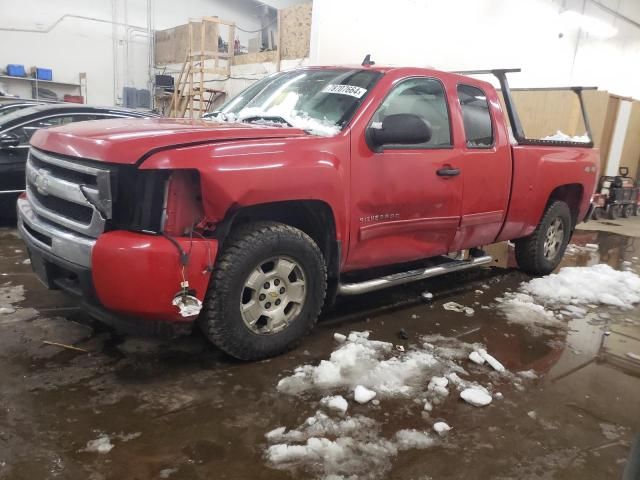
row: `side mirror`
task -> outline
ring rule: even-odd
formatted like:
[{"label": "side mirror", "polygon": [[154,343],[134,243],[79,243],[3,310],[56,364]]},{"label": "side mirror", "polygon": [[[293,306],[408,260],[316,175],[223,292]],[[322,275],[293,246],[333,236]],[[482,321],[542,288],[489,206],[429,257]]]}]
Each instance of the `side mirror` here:
[{"label": "side mirror", "polygon": [[14,134],[10,133],[0,135],[0,149],[6,149],[16,147],[20,145],[20,140],[18,136]]},{"label": "side mirror", "polygon": [[432,131],[431,127],[428,123],[418,116],[413,114],[393,114],[385,117],[380,128],[369,127],[366,132],[367,141],[374,151],[378,152],[382,150],[382,146],[390,144],[399,144],[406,145],[427,143],[432,137]]}]

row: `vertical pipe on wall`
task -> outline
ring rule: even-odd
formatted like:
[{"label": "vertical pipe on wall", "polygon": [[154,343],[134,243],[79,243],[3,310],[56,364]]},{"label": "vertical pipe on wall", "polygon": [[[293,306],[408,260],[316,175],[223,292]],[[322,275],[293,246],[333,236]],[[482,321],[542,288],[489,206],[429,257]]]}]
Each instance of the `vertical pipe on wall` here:
[{"label": "vertical pipe on wall", "polygon": [[112,50],[113,72],[113,104],[117,106],[117,101],[118,65],[118,55],[117,24],[116,26],[117,18],[117,0],[111,0],[112,18],[112,44],[113,52]]}]

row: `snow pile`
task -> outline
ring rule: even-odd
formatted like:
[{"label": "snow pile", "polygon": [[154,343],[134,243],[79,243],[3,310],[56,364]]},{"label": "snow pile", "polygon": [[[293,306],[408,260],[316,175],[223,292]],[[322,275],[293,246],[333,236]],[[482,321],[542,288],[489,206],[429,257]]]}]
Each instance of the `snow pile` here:
[{"label": "snow pile", "polygon": [[329,360],[322,360],[318,366],[306,365],[296,368],[293,375],[282,379],[277,386],[279,392],[295,394],[316,388],[323,389],[345,387],[351,390],[359,386],[368,388],[383,396],[407,395],[420,386],[420,381],[426,371],[438,363],[431,353],[420,350],[413,350],[398,357],[385,358],[394,351],[392,343],[368,340],[368,332],[352,332],[345,343],[341,344],[330,356]]},{"label": "snow pile", "polygon": [[589,143],[591,140],[588,134],[572,136],[566,134],[559,130],[557,130],[556,134],[547,136],[540,140],[557,141],[566,141],[584,143]]},{"label": "snow pile", "polygon": [[577,305],[600,304],[629,309],[633,308],[633,305],[640,302],[640,277],[635,273],[628,271],[618,271],[605,264],[600,264],[588,267],[564,267],[556,274],[534,279],[523,285],[522,290],[548,305],[555,307],[572,304]]},{"label": "snow pile", "polygon": [[281,469],[293,469],[306,468],[306,471],[325,478],[331,475],[353,475],[372,471],[372,477],[380,472],[387,472],[390,466],[389,458],[398,454],[398,447],[395,442],[380,437],[380,425],[372,419],[360,415],[338,420],[333,419],[318,410],[314,416],[307,418],[305,422],[296,429],[285,433],[284,426],[265,435],[271,445],[267,448],[266,455],[267,460],[273,467]]},{"label": "snow pile", "polygon": [[429,448],[437,443],[436,439],[426,432],[410,429],[400,430],[390,439],[386,439],[381,436],[381,427],[379,423],[367,417],[359,415],[338,420],[332,418],[319,411],[312,417],[307,418],[303,424],[296,429],[285,433],[285,428],[281,427],[265,435],[269,444],[266,453],[267,462],[275,468],[296,470],[303,469],[322,478],[328,478],[355,475],[359,478],[379,478],[390,469],[390,458],[404,450]]},{"label": "snow pile", "polygon": [[632,271],[617,271],[605,263],[586,267],[564,267],[558,272],[523,283],[518,292],[508,292],[501,298],[496,299],[499,303],[499,309],[510,322],[524,325],[534,333],[552,333],[554,328],[567,328],[567,324],[563,320],[564,316],[575,318],[583,318],[589,315],[589,309],[602,305],[631,310],[640,300],[640,277]]},{"label": "snow pile", "polygon": [[[523,379],[511,373],[480,344],[463,342],[456,338],[433,335],[423,336],[417,344],[409,344],[404,352],[398,352],[391,343],[369,339],[369,332],[352,332],[346,336],[336,336],[336,345],[328,360],[322,360],[316,365],[306,364],[295,369],[292,375],[282,378],[277,385],[277,391],[292,395],[304,394],[303,398],[309,398],[314,392],[320,396],[320,410],[293,429],[281,426],[272,430],[265,435],[268,444],[265,455],[269,464],[275,468],[293,471],[295,478],[342,478],[383,479],[391,467],[391,461],[400,451],[428,448],[439,443],[452,428],[443,421],[433,423],[434,432],[424,431],[424,418],[420,419],[415,429],[407,428],[382,436],[380,422],[360,414],[346,413],[349,408],[348,398],[353,398],[352,409],[359,412],[369,409],[377,409],[381,398],[403,399],[416,406],[414,413],[423,417],[428,416],[446,401],[456,402],[458,394],[471,405],[484,406],[502,395],[491,393],[500,379],[520,386]],[[474,372],[482,372],[492,380],[484,386],[470,378],[465,366],[470,366]],[[469,360],[470,356],[478,361],[477,365]]]},{"label": "snow pile", "polygon": [[567,327],[566,323],[552,311],[546,309],[541,305],[537,304],[532,296],[518,292],[506,292],[502,298],[495,299],[500,303],[498,308],[506,317],[509,322],[523,325],[529,329],[533,334],[553,333],[554,329],[563,328]]},{"label": "snow pile", "polygon": [[340,132],[340,127],[334,123],[327,119],[317,119],[312,117],[307,113],[294,109],[297,98],[290,102],[286,101],[266,109],[255,107],[251,107],[243,108],[238,114],[230,113],[220,113],[216,115],[207,116],[207,119],[219,122],[241,122],[247,119],[256,118],[253,123],[271,126],[288,126],[287,124],[318,136],[333,136]]},{"label": "snow pile", "polygon": [[0,313],[7,314],[14,313],[15,311],[13,304],[23,301],[25,298],[24,286],[20,285],[12,286],[10,281],[4,284],[5,285],[0,286]]}]

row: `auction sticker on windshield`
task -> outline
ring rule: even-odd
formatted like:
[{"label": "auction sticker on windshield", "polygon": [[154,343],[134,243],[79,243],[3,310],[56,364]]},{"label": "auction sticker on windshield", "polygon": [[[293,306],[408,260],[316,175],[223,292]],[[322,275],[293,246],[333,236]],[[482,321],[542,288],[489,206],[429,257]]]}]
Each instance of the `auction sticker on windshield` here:
[{"label": "auction sticker on windshield", "polygon": [[329,84],[321,91],[325,93],[330,93],[346,95],[351,96],[356,98],[360,98],[368,91],[365,89],[357,86],[347,85]]}]

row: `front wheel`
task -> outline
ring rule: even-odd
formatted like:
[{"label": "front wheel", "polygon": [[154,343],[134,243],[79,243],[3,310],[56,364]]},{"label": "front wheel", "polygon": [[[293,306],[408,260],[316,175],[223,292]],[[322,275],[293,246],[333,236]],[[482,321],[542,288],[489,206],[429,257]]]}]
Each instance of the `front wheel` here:
[{"label": "front wheel", "polygon": [[547,208],[540,222],[532,234],[525,238],[516,240],[515,245],[516,260],[521,270],[534,275],[545,275],[552,272],[559,264],[563,256],[570,238],[572,229],[572,222],[571,213],[567,204],[561,201],[553,201]]},{"label": "front wheel", "polygon": [[243,360],[258,360],[282,353],[294,347],[312,328],[316,322],[323,304],[326,291],[326,267],[322,253],[314,241],[301,230],[277,222],[257,222],[241,226],[227,239],[215,267],[199,321],[209,339],[219,348],[234,357]]}]

